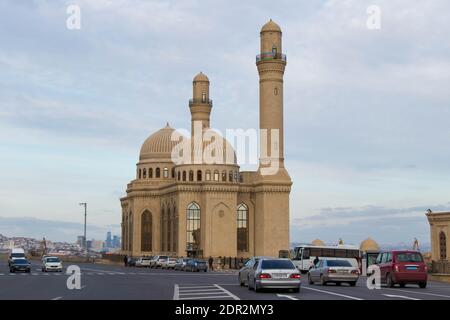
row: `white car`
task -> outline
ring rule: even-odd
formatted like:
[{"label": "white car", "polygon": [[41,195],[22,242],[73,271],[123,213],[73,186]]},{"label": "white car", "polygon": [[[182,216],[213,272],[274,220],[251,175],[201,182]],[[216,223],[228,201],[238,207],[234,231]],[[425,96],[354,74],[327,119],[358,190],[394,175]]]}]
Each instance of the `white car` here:
[{"label": "white car", "polygon": [[175,258],[169,258],[163,263],[161,268],[166,269],[174,269],[175,267],[176,262],[177,264],[177,259]]},{"label": "white car", "polygon": [[46,272],[53,271],[62,272],[63,267],[62,264],[61,260],[57,257],[55,257],[47,256],[42,259],[42,272]]},{"label": "white car", "polygon": [[151,259],[151,257],[142,257],[137,260],[135,265],[137,266],[135,267],[150,267]]}]

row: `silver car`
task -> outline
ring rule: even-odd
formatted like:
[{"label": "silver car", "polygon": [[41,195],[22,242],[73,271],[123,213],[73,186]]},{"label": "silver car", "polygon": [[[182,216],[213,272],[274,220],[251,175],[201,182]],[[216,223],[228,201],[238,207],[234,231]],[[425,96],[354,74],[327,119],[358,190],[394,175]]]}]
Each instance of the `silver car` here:
[{"label": "silver car", "polygon": [[314,267],[309,270],[308,275],[308,283],[312,285],[316,282],[318,282],[323,285],[325,285],[330,282],[335,283],[337,286],[344,282],[349,284],[351,286],[355,286],[358,280],[360,272],[357,267],[356,269],[348,260],[328,259],[323,259],[318,262]]},{"label": "silver car", "polygon": [[170,257],[164,262],[163,263],[161,267],[163,269],[174,269],[175,265],[177,261],[177,259],[175,258]]},{"label": "silver car", "polygon": [[245,262],[243,267],[239,270],[238,279],[239,283],[241,286],[248,285],[248,277],[250,270],[252,270],[256,262],[257,261],[266,257],[252,257]]},{"label": "silver car", "polygon": [[264,288],[281,289],[291,289],[295,292],[299,292],[301,285],[301,276],[299,271],[290,259],[268,258],[262,258],[257,260],[253,266],[249,271],[247,281],[249,290],[253,289],[257,292]]}]

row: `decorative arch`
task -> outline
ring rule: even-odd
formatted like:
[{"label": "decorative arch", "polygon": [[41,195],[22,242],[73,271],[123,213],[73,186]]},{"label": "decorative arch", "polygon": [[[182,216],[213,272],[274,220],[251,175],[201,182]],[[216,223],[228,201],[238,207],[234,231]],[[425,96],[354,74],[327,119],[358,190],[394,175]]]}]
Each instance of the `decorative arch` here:
[{"label": "decorative arch", "polygon": [[249,231],[249,211],[248,206],[244,203],[242,203],[237,206],[237,250],[241,252],[248,252],[248,247],[249,247],[248,243]]},{"label": "decorative arch", "polygon": [[153,227],[153,220],[151,212],[148,210],[146,210],[142,213],[141,218],[141,251],[150,252],[148,251],[153,251],[152,241]]},{"label": "decorative arch", "polygon": [[442,260],[446,260],[447,258],[447,246],[446,235],[444,231],[441,231],[439,235],[439,241],[440,259]]}]

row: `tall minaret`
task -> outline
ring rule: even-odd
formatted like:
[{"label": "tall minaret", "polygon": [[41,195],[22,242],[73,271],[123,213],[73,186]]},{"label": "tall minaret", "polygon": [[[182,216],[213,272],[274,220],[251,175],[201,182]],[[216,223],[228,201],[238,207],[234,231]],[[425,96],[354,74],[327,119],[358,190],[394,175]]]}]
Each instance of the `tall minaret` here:
[{"label": "tall minaret", "polygon": [[[286,58],[282,51],[282,33],[280,27],[271,20],[262,27],[260,34],[261,40],[261,48],[256,63],[258,69],[260,81],[260,128],[262,132],[260,147],[260,161],[258,173],[254,178],[255,192],[255,210],[254,223],[255,227],[254,244],[254,255],[271,256],[278,257],[280,250],[289,250],[289,198],[292,182],[288,173],[284,166],[283,97],[283,78],[286,65]],[[264,133],[266,129],[267,135],[265,140]]]},{"label": "tall minaret", "polygon": [[194,136],[194,129],[197,124],[197,126],[201,125],[201,129],[206,129],[210,127],[210,114],[212,107],[212,102],[209,97],[209,89],[210,83],[208,77],[201,72],[195,76],[193,80],[193,97],[190,101],[189,104],[191,115],[191,132]]},{"label": "tall minaret", "polygon": [[282,52],[282,33],[280,27],[271,20],[263,26],[260,33],[260,53],[257,57],[256,63],[260,79],[259,83],[260,87],[260,129],[267,130],[267,139],[261,139],[260,169],[265,167],[276,166],[280,168],[281,174],[285,173],[284,166],[284,139],[283,116],[283,78],[286,65],[286,57]]}]

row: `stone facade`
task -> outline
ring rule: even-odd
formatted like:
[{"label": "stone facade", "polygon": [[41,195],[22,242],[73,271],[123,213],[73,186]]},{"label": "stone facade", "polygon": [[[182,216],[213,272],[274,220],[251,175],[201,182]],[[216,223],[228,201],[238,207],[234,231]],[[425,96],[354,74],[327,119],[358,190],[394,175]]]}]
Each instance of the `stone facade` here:
[{"label": "stone facade", "polygon": [[[187,142],[192,156],[198,155],[195,146],[201,145],[204,150],[219,142],[220,147],[214,149],[214,157],[224,161],[206,161],[201,152],[197,162],[179,163],[172,158],[178,143],[173,137],[178,133],[168,125],[150,136],[142,146],[135,179],[128,184],[125,197],[121,199],[122,211],[122,250],[124,254],[135,256],[165,254],[173,256],[222,257],[248,257],[257,255],[278,256],[279,250],[289,250],[289,196],[292,182],[284,165],[283,106],[283,78],[287,60],[281,49],[281,30],[272,20],[261,29],[261,50],[256,63],[260,78],[260,129],[269,130],[268,139],[261,142],[260,148],[268,151],[261,155],[258,172],[240,172],[233,149],[226,140],[218,136],[213,140],[202,139],[202,134],[210,132],[210,113],[213,106],[209,96],[210,81],[202,72],[193,79],[193,96],[189,103],[192,130]],[[279,139],[275,141],[275,136],[270,135],[270,131],[277,132]],[[275,165],[278,169],[274,172],[266,171]]]},{"label": "stone facade", "polygon": [[431,253],[432,267],[434,273],[446,273],[450,274],[450,246],[448,241],[450,234],[450,212],[446,212],[438,213],[429,212],[426,214],[430,225],[431,245],[432,249]]}]

